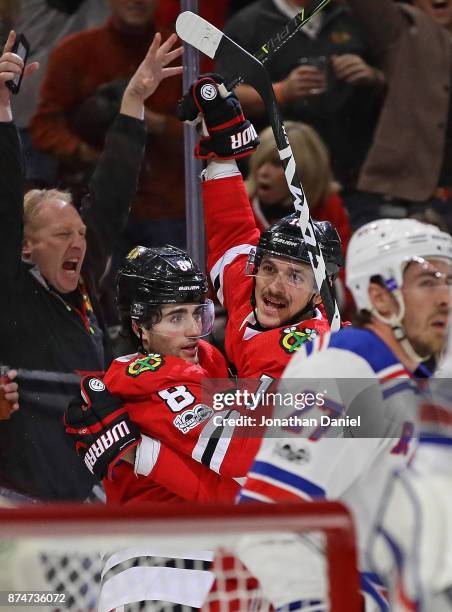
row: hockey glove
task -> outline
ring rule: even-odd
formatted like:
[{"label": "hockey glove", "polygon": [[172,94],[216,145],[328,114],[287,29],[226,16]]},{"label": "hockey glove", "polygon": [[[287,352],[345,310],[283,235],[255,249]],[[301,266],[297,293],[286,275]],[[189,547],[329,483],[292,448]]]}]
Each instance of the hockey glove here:
[{"label": "hockey glove", "polygon": [[183,121],[194,121],[201,112],[203,120],[203,136],[195,149],[195,156],[202,159],[214,158],[223,159],[241,158],[250,155],[256,148],[259,143],[259,139],[254,127],[244,116],[237,96],[226,89],[223,78],[216,74],[208,74],[200,77],[178,103],[178,118]]},{"label": "hockey glove", "polygon": [[86,466],[91,473],[100,480],[106,477],[112,479],[112,471],[115,465],[126,451],[137,446],[141,440],[141,434],[137,427],[131,420],[121,400],[111,395],[101,380],[92,376],[86,376],[81,381],[81,397],[74,398],[70,403],[64,415],[64,424],[66,432],[74,443],[76,451],[84,460]]}]

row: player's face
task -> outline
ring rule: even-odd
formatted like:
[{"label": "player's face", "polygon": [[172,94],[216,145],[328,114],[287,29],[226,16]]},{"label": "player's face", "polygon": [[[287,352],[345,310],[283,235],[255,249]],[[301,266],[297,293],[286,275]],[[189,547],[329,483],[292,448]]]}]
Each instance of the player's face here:
[{"label": "player's face", "polygon": [[155,8],[156,0],[109,0],[111,11],[114,17],[120,21],[121,25],[131,28],[140,28],[148,25],[152,20]]},{"label": "player's face", "polygon": [[263,206],[271,206],[283,202],[288,199],[290,195],[281,160],[277,156],[261,164],[257,171],[256,176],[256,195]]},{"label": "player's face", "polygon": [[446,341],[449,312],[451,302],[452,268],[451,261],[435,259],[435,260],[413,262],[408,265],[404,273],[402,290],[405,306],[405,315],[403,321],[404,328],[408,339],[417,353],[422,357],[438,353],[443,350]]},{"label": "player's face", "polygon": [[415,0],[414,4],[420,9],[429,15],[439,24],[449,29],[452,29],[452,0]]},{"label": "player's face", "polygon": [[255,287],[256,315],[261,326],[267,328],[274,328],[279,327],[292,320],[294,316],[306,306],[314,295],[316,305],[320,300],[316,291],[313,273],[310,266],[287,259],[281,258],[264,256],[255,277]]},{"label": "player's face", "polygon": [[172,355],[193,363],[198,363],[198,352],[199,338],[204,334],[206,322],[205,318],[207,310],[206,304],[176,304],[172,305],[161,305],[161,321],[153,325],[149,330],[142,328],[142,339],[144,348],[149,352],[160,353],[164,355]]},{"label": "player's face", "polygon": [[62,293],[68,293],[76,289],[80,278],[80,273],[86,250],[86,227],[76,209],[70,204],[58,199],[51,199],[42,201],[38,214],[29,227],[25,228],[25,237],[23,251],[24,257],[36,265],[45,279],[53,288]]}]

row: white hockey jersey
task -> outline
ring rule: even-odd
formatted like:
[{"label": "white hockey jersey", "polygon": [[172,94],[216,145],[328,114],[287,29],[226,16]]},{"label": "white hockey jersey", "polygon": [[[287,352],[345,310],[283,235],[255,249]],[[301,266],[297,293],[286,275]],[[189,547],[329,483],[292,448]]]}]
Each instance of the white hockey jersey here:
[{"label": "white hockey jersey", "polygon": [[[335,334],[327,334],[305,345],[291,361],[285,371],[279,389],[283,396],[309,391],[314,395],[320,393],[324,400],[313,407],[301,409],[281,408],[275,412],[275,427],[270,427],[242,490],[241,501],[250,500],[268,502],[321,498],[341,500],[352,510],[357,528],[363,591],[371,593],[376,606],[366,609],[387,610],[387,604],[376,577],[366,563],[365,550],[383,488],[393,470],[405,466],[414,452],[413,426],[419,394],[419,377],[424,378],[430,374],[425,368],[414,373],[407,371],[381,339],[368,329],[346,328]],[[320,566],[312,562],[312,551],[306,551],[306,565],[298,575],[306,575],[304,581],[295,581],[275,587],[277,591],[268,594],[277,607],[299,600],[317,600],[325,596],[325,584],[319,582]],[[241,559],[254,571],[253,563],[242,550]],[[256,573],[265,587],[266,578]],[[283,555],[277,563],[285,563]]]}]

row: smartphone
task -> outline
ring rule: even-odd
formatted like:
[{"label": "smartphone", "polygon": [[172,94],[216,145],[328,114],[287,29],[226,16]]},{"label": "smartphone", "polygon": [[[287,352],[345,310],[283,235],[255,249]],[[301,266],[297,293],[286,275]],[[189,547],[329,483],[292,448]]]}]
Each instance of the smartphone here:
[{"label": "smartphone", "polygon": [[[16,54],[20,56],[24,63],[24,69],[26,64],[30,48],[30,46],[24,34],[17,34],[16,39],[11,52]],[[5,83],[6,85],[14,95],[18,94],[21,84],[23,76],[23,69],[21,74],[16,76],[13,80],[8,81]]]}]

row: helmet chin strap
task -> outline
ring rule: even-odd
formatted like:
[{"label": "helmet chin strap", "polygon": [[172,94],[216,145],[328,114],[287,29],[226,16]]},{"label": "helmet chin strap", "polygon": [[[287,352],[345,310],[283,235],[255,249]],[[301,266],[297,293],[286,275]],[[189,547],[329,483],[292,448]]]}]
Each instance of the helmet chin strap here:
[{"label": "helmet chin strap", "polygon": [[138,349],[139,352],[145,355],[149,355],[149,351],[144,348],[143,339],[143,334],[141,326],[138,326],[139,339],[140,343]]},{"label": "helmet chin strap", "polygon": [[422,357],[418,355],[407,337],[402,321],[405,314],[405,304],[400,289],[397,289],[391,292],[395,299],[399,307],[398,313],[386,318],[378,312],[374,307],[371,311],[373,316],[383,323],[391,327],[394,336],[410,360],[414,361],[416,365],[417,365],[431,357]]}]

